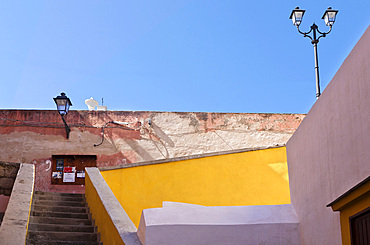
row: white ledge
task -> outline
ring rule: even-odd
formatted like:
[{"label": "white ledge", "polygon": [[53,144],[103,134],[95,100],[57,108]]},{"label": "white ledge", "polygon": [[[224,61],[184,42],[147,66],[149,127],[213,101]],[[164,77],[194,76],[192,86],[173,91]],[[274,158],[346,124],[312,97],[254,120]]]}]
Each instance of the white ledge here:
[{"label": "white ledge", "polygon": [[156,244],[174,244],[178,245],[195,244],[248,244],[252,245],[256,244],[275,245],[295,245],[300,244],[300,239],[298,226],[299,222],[295,210],[291,204],[279,205],[241,206],[213,207],[208,207],[186,204],[182,205],[177,203],[165,203],[164,208],[156,208],[143,210],[138,232],[138,235],[143,244],[149,245]]}]

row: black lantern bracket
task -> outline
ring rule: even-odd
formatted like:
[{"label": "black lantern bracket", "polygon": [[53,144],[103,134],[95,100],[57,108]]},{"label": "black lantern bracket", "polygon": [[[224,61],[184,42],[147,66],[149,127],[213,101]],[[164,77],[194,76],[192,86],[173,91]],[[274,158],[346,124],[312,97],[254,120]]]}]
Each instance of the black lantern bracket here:
[{"label": "black lantern bracket", "polygon": [[63,122],[65,127],[66,133],[66,138],[69,139],[69,135],[71,130],[67,123],[66,122],[64,117],[68,114],[70,106],[72,106],[72,104],[70,100],[63,91],[60,96],[58,96],[55,98],[53,98],[56,104],[57,108],[58,111],[61,116]]},{"label": "black lantern bracket", "polygon": [[65,128],[66,132],[66,138],[69,139],[69,135],[71,130],[67,123],[66,122],[64,118],[64,115],[61,115]]}]

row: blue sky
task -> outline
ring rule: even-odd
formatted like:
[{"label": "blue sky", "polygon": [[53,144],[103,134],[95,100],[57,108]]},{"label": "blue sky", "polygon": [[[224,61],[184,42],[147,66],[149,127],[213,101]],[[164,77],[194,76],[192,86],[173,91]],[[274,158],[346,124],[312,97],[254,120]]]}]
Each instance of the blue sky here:
[{"label": "blue sky", "polygon": [[73,103],[72,109],[87,109],[84,100],[93,97],[101,103],[101,97],[109,110],[160,111],[246,112],[277,113],[307,113],[315,102],[315,81],[313,47],[309,40],[299,34],[289,18],[292,9],[298,6],[306,11],[301,27],[306,32],[315,20],[322,32],[328,29],[321,18],[327,7],[340,10],[332,32],[318,44],[321,88],[325,88],[370,23],[370,0],[354,1],[343,0],[333,1],[235,1],[164,0],[148,1],[93,1],[36,1],[0,1],[0,109],[55,109],[53,98],[64,91]]}]

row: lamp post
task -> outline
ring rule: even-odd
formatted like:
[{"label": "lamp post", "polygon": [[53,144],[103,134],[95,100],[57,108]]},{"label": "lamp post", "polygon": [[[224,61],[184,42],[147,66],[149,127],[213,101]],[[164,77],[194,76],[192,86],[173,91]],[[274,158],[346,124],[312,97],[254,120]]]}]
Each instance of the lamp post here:
[{"label": "lamp post", "polygon": [[[311,39],[311,43],[313,44],[314,48],[315,64],[316,86],[316,99],[318,99],[321,94],[320,92],[319,71],[318,61],[317,42],[318,44],[320,38],[325,36],[331,32],[338,10],[334,10],[330,7],[327,9],[322,17],[325,21],[325,24],[330,28],[328,32],[320,32],[317,25],[314,22],[313,25],[309,28],[311,28],[309,32],[304,32],[300,31],[299,27],[302,21],[305,10],[299,9],[299,7],[296,7],[292,12],[290,16],[290,19],[292,19],[293,23],[297,28],[298,32],[302,34],[305,37],[307,37]],[[308,35],[312,32],[312,36]]]},{"label": "lamp post", "polygon": [[69,139],[70,128],[67,124],[64,118],[64,116],[68,114],[69,111],[69,107],[73,105],[72,104],[69,98],[68,98],[64,92],[62,92],[60,96],[58,96],[55,98],[53,98],[56,104],[57,108],[58,111],[62,118],[63,122],[65,126],[67,139]]}]

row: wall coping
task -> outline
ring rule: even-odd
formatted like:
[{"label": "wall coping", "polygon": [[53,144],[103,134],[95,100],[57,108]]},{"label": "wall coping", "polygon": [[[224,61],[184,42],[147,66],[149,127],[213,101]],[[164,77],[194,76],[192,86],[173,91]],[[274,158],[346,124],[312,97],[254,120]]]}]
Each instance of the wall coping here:
[{"label": "wall coping", "polygon": [[22,163],[20,166],[13,188],[6,211],[4,217],[3,221],[0,227],[0,239],[1,243],[5,244],[24,245],[26,242],[26,238],[27,234],[29,217],[34,187],[35,168],[33,164],[26,164]]},{"label": "wall coping", "polygon": [[121,238],[125,245],[142,245],[137,235],[137,229],[123,208],[114,195],[112,191],[107,184],[101,174],[98,168],[92,167],[84,168],[89,177],[91,181],[93,186],[96,190],[99,197],[111,220],[118,232]]},{"label": "wall coping", "polygon": [[[75,110],[71,109],[70,112],[80,112],[103,113],[127,112],[130,113],[175,113],[173,114],[180,113],[200,113],[221,114],[226,114],[257,115],[307,115],[307,113],[283,113],[263,112],[256,112],[258,113],[250,112],[215,112],[195,111],[148,111],[142,110],[144,111],[137,110],[139,111],[119,110],[115,110],[99,111],[95,110],[91,111],[87,110]],[[0,109],[0,113],[2,111],[34,111],[53,112],[57,112],[57,110],[51,109]]]},{"label": "wall coping", "polygon": [[262,147],[246,148],[233,150],[223,151],[208,153],[185,156],[184,156],[172,158],[162,159],[150,161],[146,161],[133,163],[122,165],[113,166],[99,167],[98,169],[101,171],[106,171],[120,169],[136,167],[151,165],[160,164],[179,161],[195,159],[210,157],[215,156],[226,155],[231,154],[242,153],[252,151],[271,149],[285,147],[285,144],[281,145]]}]

